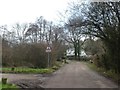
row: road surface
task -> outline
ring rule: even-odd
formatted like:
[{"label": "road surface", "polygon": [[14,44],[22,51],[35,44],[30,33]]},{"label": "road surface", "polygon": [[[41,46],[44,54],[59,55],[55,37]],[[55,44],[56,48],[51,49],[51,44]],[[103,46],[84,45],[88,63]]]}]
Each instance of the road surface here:
[{"label": "road surface", "polygon": [[[28,83],[28,80],[30,84],[29,84],[26,86],[28,86],[31,85],[31,87],[35,86],[34,85],[38,86],[42,85],[41,82],[42,81],[43,83],[43,81],[45,82],[43,86],[41,87],[50,88],[118,88],[118,85],[106,78],[100,75],[96,72],[88,68],[87,65],[86,66],[83,62],[79,62],[73,61],[75,62],[70,62],[70,63],[65,65],[58,70],[59,71],[54,72],[52,76],[48,76],[46,80],[46,77],[45,77],[40,74],[3,74],[2,77],[7,77],[9,82],[17,83],[22,82],[23,84],[23,81],[27,83]],[[31,84],[33,83],[33,85],[32,85]]]},{"label": "road surface", "polygon": [[47,82],[45,87],[48,88],[118,88],[118,85],[117,85],[111,81],[102,76],[95,72],[91,70],[82,62],[71,62],[71,63],[66,65],[57,71],[54,76],[50,78]]}]

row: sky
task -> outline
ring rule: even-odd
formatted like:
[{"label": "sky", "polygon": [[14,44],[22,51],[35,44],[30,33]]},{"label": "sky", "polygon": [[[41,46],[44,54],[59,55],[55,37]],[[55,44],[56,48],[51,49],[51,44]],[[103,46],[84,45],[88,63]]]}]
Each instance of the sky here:
[{"label": "sky", "polygon": [[43,16],[46,19],[50,21],[55,21],[57,20],[59,15],[58,11],[60,11],[61,12],[66,10],[68,5],[68,2],[70,2],[70,0],[0,0],[0,25],[4,25],[6,24],[8,25],[18,23],[28,23],[33,22],[35,21],[37,17]]},{"label": "sky", "polygon": [[49,21],[56,21],[58,20],[60,15],[59,14],[58,12],[65,12],[66,8],[67,10],[68,4],[68,3],[77,1],[85,1],[83,0],[0,0],[0,26],[3,25],[8,24],[6,25],[11,25],[17,23],[28,23],[35,22],[36,18],[42,16]]}]

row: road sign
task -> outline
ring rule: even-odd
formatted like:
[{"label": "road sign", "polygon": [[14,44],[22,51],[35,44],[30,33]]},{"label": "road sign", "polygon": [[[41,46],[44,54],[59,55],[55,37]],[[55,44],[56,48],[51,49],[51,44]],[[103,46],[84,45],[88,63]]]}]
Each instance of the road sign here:
[{"label": "road sign", "polygon": [[47,47],[46,50],[46,52],[51,52],[51,48],[49,47]]},{"label": "road sign", "polygon": [[51,47],[48,46],[46,49],[46,51],[48,54],[48,67],[50,67],[50,57],[49,53],[51,52]]},{"label": "road sign", "polygon": [[46,50],[46,52],[51,52],[51,50]]}]

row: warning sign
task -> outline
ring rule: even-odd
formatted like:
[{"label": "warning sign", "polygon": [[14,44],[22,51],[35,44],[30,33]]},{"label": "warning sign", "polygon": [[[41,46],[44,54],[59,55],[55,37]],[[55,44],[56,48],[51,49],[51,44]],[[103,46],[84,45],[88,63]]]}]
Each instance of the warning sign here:
[{"label": "warning sign", "polygon": [[46,50],[46,52],[51,52],[51,47],[47,47]]}]

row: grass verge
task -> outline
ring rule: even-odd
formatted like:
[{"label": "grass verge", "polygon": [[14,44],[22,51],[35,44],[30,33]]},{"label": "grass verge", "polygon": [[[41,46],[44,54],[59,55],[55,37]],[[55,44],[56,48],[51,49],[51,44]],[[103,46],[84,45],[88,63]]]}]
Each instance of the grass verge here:
[{"label": "grass verge", "polygon": [[18,88],[16,85],[12,84],[4,84],[0,83],[0,90],[19,90],[19,86]]},{"label": "grass verge", "polygon": [[3,67],[2,69],[2,73],[32,73],[37,74],[35,73],[41,74],[48,73],[52,73],[54,70],[50,68],[40,69],[29,68],[17,67],[13,70],[12,71],[10,67]]},{"label": "grass verge", "polygon": [[96,71],[102,75],[106,77],[119,84],[120,84],[120,74],[116,73],[112,70],[108,70],[108,71],[103,68],[98,68],[95,64],[88,62],[84,62],[89,68],[95,71]]},{"label": "grass verge", "polygon": [[2,70],[1,68],[0,72],[5,73],[22,73],[31,74],[29,73],[36,74],[49,74],[57,70],[64,65],[64,63],[59,61],[56,61],[55,65],[52,67],[43,69],[41,68],[35,68],[21,67],[15,67],[13,71],[12,68],[13,67],[2,67]]}]

